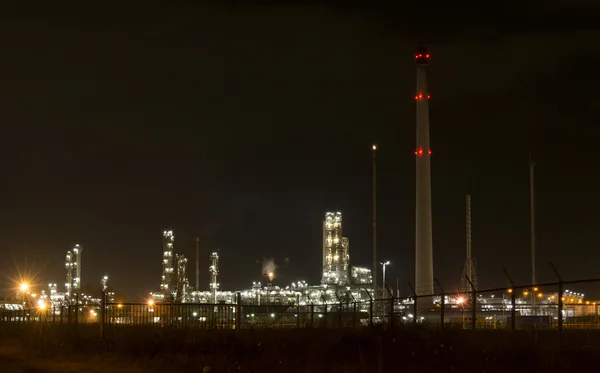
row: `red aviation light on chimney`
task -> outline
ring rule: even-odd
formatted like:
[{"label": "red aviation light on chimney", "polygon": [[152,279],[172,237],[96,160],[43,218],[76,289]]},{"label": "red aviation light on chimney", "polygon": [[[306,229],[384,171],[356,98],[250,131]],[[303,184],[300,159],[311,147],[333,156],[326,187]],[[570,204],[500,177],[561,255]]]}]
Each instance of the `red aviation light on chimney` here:
[{"label": "red aviation light on chimney", "polygon": [[427,95],[427,99],[430,99],[431,96],[429,95]]},{"label": "red aviation light on chimney", "polygon": [[416,152],[415,150],[415,155],[418,155],[420,158],[423,154],[423,148],[419,148]]},{"label": "red aviation light on chimney", "polygon": [[428,150],[428,154],[431,155],[432,153],[432,151],[430,150]]}]

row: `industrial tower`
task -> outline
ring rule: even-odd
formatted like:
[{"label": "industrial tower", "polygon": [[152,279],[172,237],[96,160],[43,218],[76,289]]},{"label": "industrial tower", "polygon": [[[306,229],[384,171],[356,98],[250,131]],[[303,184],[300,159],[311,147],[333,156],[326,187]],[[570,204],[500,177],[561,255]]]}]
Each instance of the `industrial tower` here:
[{"label": "industrial tower", "polygon": [[431,154],[429,132],[429,108],[428,103],[429,97],[428,83],[427,79],[429,55],[425,48],[420,47],[416,55],[417,91],[415,98],[416,103],[416,215],[415,254],[415,291],[417,295],[433,295],[434,291],[432,239],[432,215],[430,158]]},{"label": "industrial tower", "polygon": [[322,284],[341,285],[349,285],[349,242],[348,238],[342,236],[342,216],[341,212],[326,212],[323,224],[323,267]]},{"label": "industrial tower", "polygon": [[209,267],[209,271],[211,275],[211,284],[210,282],[211,297],[214,303],[217,304],[217,293],[219,286],[218,280],[219,268],[219,254],[217,250],[211,254],[210,258],[211,262],[211,266]]},{"label": "industrial tower", "polygon": [[467,277],[469,278],[476,290],[478,285],[477,282],[477,275],[474,261],[472,257],[471,234],[471,196],[467,194],[466,199],[466,259],[461,279],[461,292],[471,294],[472,290],[473,290],[471,285],[467,279]]},{"label": "industrial tower", "polygon": [[173,287],[173,280],[174,270],[173,266],[174,254],[174,243],[175,237],[172,230],[163,232],[163,260],[162,264],[163,270],[161,282],[161,292],[165,298],[162,298],[166,301],[170,299],[174,290]]},{"label": "industrial tower", "polygon": [[175,302],[179,303],[182,302],[188,292],[189,288],[189,281],[186,274],[187,267],[187,263],[188,259],[184,255],[180,254],[176,254],[177,272],[176,281],[175,298]]},{"label": "industrial tower", "polygon": [[80,291],[81,279],[81,256],[82,250],[81,246],[77,244],[72,250],[67,251],[65,267],[67,272],[65,287],[66,298],[70,302],[72,297],[75,293]]}]

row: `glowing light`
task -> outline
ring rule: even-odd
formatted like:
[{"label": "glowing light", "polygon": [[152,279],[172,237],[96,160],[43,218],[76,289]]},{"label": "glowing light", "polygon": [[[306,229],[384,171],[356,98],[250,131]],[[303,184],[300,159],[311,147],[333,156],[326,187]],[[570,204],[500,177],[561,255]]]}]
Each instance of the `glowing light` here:
[{"label": "glowing light", "polygon": [[37,302],[37,306],[39,310],[45,310],[47,306],[46,302],[42,299],[41,299]]},{"label": "glowing light", "polygon": [[512,289],[508,289],[507,291],[508,293],[512,293],[514,291]]},{"label": "glowing light", "polygon": [[525,296],[527,296],[529,294],[528,291],[524,291],[523,294]]},{"label": "glowing light", "polygon": [[372,148],[372,150],[377,150],[377,146],[375,145],[373,145]]},{"label": "glowing light", "polygon": [[430,56],[429,54],[426,54],[426,55],[427,60]]},{"label": "glowing light", "polygon": [[149,302],[147,302],[149,306],[153,306],[154,305],[154,301],[151,299],[149,300],[147,301]]},{"label": "glowing light", "polygon": [[20,291],[24,292],[28,290],[29,289],[29,285],[26,283],[21,283],[19,288],[20,290]]},{"label": "glowing light", "polygon": [[431,155],[432,153],[432,151],[430,150],[428,150],[428,154]]},{"label": "glowing light", "polygon": [[538,298],[542,298],[543,294],[541,292],[539,293],[538,294]]},{"label": "glowing light", "polygon": [[534,286],[533,291],[537,291],[536,292],[539,290],[537,289],[539,288],[535,287]]},{"label": "glowing light", "polygon": [[430,99],[431,96],[429,95],[427,95],[427,99]]},{"label": "glowing light", "polygon": [[459,297],[456,302],[458,304],[462,304],[464,302],[464,298],[463,297]]}]

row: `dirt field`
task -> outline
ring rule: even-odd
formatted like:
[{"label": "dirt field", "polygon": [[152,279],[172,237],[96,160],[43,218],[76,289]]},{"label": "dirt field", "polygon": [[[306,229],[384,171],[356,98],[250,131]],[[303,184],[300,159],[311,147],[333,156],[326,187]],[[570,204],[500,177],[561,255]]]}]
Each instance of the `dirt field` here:
[{"label": "dirt field", "polygon": [[174,331],[157,333],[153,330],[133,330],[110,342],[100,340],[95,332],[87,336],[80,331],[76,334],[61,334],[56,331],[47,333],[42,341],[39,334],[14,334],[12,338],[0,338],[0,373],[24,372],[35,373],[101,372],[105,373],[138,372],[236,372],[329,373],[406,372],[410,373],[439,372],[533,373],[576,372],[594,371],[600,360],[599,350],[572,343],[566,352],[558,354],[550,336],[539,335],[535,337],[495,333],[479,333],[474,340],[471,333],[466,332],[438,334],[421,331],[396,330],[391,332],[381,331],[287,330],[263,330],[240,333],[208,332],[191,337]]}]

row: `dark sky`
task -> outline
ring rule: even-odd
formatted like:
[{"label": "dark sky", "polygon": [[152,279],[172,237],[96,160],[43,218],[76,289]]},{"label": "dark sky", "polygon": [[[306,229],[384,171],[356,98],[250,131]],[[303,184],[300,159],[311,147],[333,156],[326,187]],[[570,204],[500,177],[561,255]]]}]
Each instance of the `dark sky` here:
[{"label": "dark sky", "polygon": [[196,236],[201,237],[202,285],[208,290],[208,254],[215,248],[221,249],[221,285],[226,289],[245,288],[262,276],[257,260],[273,256],[279,265],[279,285],[301,278],[315,284],[320,280],[322,215],[328,208],[338,208],[344,213],[345,235],[349,236],[353,264],[371,265],[370,147],[379,143],[379,258],[391,260],[390,280],[413,281],[414,239],[415,49],[422,42],[430,49],[431,117],[435,276],[449,289],[457,289],[464,260],[464,194],[472,193],[473,241],[481,288],[507,285],[501,268],[506,267],[518,283],[530,282],[528,152],[536,158],[538,253],[539,281],[555,280],[547,262],[554,261],[566,279],[600,277],[600,236],[597,213],[600,208],[599,139],[600,7],[592,1],[572,0],[526,6],[521,2],[496,2],[492,10],[487,3],[453,2],[431,9],[414,4],[400,6],[374,1],[365,6],[330,3],[273,6],[266,3],[220,6],[184,1],[106,4],[99,8],[0,5],[0,120],[2,131],[0,151],[0,271],[5,291],[18,266],[27,271],[40,271],[39,281],[64,283],[64,255],[76,242],[83,246],[83,282],[99,288],[102,274],[111,276],[111,287],[137,300],[160,285],[161,231],[171,227],[177,235],[176,250],[192,256]]}]

